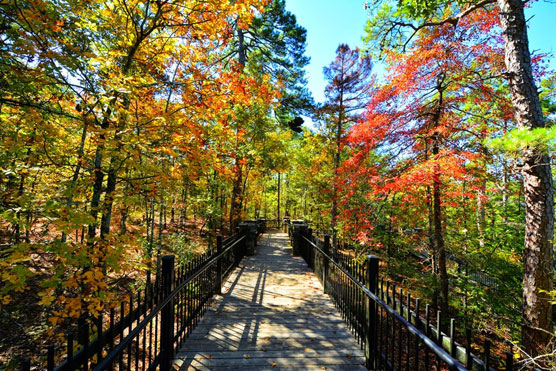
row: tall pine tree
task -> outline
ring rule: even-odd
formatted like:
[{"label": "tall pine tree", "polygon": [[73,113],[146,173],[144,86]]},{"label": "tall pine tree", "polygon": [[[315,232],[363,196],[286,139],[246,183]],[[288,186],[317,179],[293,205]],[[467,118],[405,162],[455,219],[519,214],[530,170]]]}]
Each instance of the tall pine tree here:
[{"label": "tall pine tree", "polygon": [[341,143],[346,129],[352,124],[358,121],[362,110],[368,103],[373,85],[372,63],[370,57],[361,54],[359,48],[351,49],[347,44],[340,44],[337,49],[335,60],[327,67],[323,68],[324,76],[328,83],[325,89],[326,100],[321,110],[329,124],[328,129],[334,142],[334,164],[333,168],[334,174],[332,187],[333,191],[332,209],[331,213],[334,241],[337,235],[336,231],[338,211],[338,184],[337,180],[341,157]]}]

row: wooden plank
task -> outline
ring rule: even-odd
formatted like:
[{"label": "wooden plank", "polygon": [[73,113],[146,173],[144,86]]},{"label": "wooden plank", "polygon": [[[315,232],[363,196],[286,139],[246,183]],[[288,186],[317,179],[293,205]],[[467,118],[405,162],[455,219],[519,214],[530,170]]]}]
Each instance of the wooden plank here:
[{"label": "wooden plank", "polygon": [[251,358],[249,354],[245,354],[243,358],[230,358],[226,359],[206,358],[197,357],[192,359],[184,359],[174,363],[182,368],[191,366],[195,368],[207,368],[209,369],[226,367],[231,368],[256,367],[300,367],[326,365],[329,367],[339,365],[347,366],[352,365],[354,369],[358,369],[364,365],[364,357],[331,357],[309,358]]},{"label": "wooden plank", "polygon": [[354,348],[351,349],[347,348],[341,350],[333,349],[308,349],[294,350],[264,351],[260,350],[256,350],[245,352],[230,351],[202,352],[197,352],[191,351],[178,353],[178,357],[182,359],[195,357],[211,359],[240,359],[245,358],[246,353],[251,358],[321,358],[325,353],[328,358],[337,357],[342,358],[347,357],[351,358],[353,354],[359,354],[360,348]]},{"label": "wooden plank", "polygon": [[243,342],[227,341],[220,341],[204,340],[186,341],[186,346],[184,346],[183,351],[197,351],[201,352],[222,351],[257,350],[282,349],[327,349],[351,349],[357,345],[353,339],[347,338],[337,338],[322,340],[303,338],[299,339],[285,338],[280,339],[272,338],[267,339],[257,339],[254,341]]},{"label": "wooden plank", "polygon": [[362,351],[329,298],[323,291],[320,283],[301,258],[292,256],[287,235],[282,233],[265,234],[255,255],[244,260],[239,268],[232,273],[223,288],[223,295],[217,298],[201,322],[192,333],[176,356],[174,367],[181,370],[196,369],[296,369],[336,369],[363,370],[365,361]]}]

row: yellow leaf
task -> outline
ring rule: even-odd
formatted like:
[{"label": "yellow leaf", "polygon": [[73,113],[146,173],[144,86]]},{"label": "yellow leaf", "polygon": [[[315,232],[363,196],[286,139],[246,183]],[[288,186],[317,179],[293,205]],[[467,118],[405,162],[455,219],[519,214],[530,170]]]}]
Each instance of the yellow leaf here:
[{"label": "yellow leaf", "polygon": [[49,295],[44,295],[39,302],[40,305],[44,305],[47,306],[51,304],[54,299],[54,297]]}]

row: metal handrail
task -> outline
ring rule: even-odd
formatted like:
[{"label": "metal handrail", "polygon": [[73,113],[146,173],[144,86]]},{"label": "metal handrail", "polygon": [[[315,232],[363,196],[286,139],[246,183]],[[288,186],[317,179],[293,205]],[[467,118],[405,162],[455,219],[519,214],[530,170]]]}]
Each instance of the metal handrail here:
[{"label": "metal handrail", "polygon": [[151,321],[169,303],[181,290],[215,263],[240,242],[248,236],[243,235],[226,248],[220,253],[209,260],[187,279],[185,280],[178,286],[155,308],[109,353],[94,369],[96,371],[101,371],[106,369],[115,359],[133,340]]},{"label": "metal handrail", "polygon": [[377,303],[405,326],[408,330],[411,333],[420,339],[432,351],[445,362],[446,362],[451,370],[467,371],[467,369],[451,356],[442,348],[433,342],[430,338],[425,335],[392,308],[364,285],[356,279],[340,265],[330,256],[304,235],[300,236],[316,249],[351,281],[363,291],[363,293]]}]

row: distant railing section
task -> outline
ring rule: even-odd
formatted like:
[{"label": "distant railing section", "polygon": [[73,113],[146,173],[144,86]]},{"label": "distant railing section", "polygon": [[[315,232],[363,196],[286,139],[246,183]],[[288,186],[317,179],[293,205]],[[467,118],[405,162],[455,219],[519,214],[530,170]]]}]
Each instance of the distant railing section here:
[{"label": "distant railing section", "polygon": [[[466,345],[462,346],[456,342],[455,319],[444,320],[441,311],[435,310],[428,305],[423,308],[420,299],[412,299],[410,294],[378,277],[379,260],[376,256],[357,257],[348,255],[332,248],[329,236],[325,235],[323,239],[315,237],[312,230],[302,221],[293,221],[289,229],[294,255],[302,256],[314,271],[345,320],[347,325],[365,351],[367,368],[375,370],[494,370],[494,366],[490,351],[490,344],[487,339],[483,346],[484,351],[482,357],[472,354],[471,332],[468,328],[465,335]],[[505,357],[503,369],[508,370],[514,369],[512,352],[508,352]],[[444,324],[449,328],[444,332]]]},{"label": "distant railing section", "polygon": [[171,370],[173,356],[199,322],[209,306],[215,294],[219,294],[225,281],[242,259],[256,243],[257,235],[261,230],[242,223],[234,235],[224,240],[217,235],[217,246],[181,267],[175,267],[173,254],[161,258],[161,269],[152,282],[148,276],[145,289],[132,295],[118,307],[102,312],[95,318],[84,314],[79,321],[77,331],[68,334],[65,349],[58,349],[54,346],[48,346],[46,359],[26,360],[22,362],[22,370],[38,369],[52,371],[93,370]]}]

